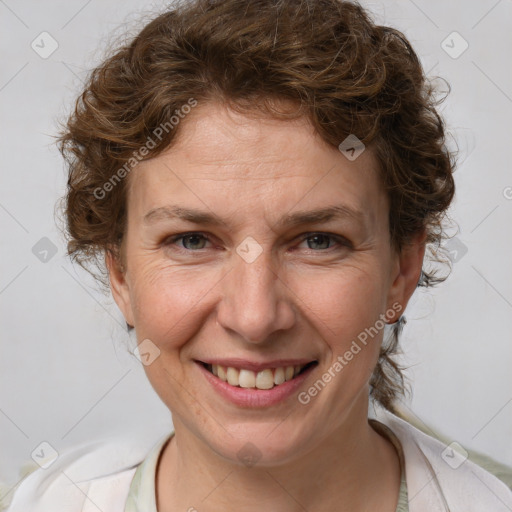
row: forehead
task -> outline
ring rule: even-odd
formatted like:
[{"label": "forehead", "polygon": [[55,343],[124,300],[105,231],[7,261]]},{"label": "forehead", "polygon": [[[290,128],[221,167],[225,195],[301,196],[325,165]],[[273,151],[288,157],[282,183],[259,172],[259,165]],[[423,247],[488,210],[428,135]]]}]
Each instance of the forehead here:
[{"label": "forehead", "polygon": [[379,209],[386,206],[386,198],[380,186],[376,161],[368,148],[355,161],[350,161],[336,148],[323,141],[306,118],[291,120],[280,120],[261,116],[239,114],[218,103],[206,103],[197,107],[181,121],[180,131],[170,147],[158,156],[137,165],[129,178],[128,209],[140,215],[160,206],[185,200],[189,205],[212,210],[223,210],[226,214],[244,211],[292,210],[296,204],[298,210],[343,202],[354,209],[360,209],[369,217],[374,217]]}]

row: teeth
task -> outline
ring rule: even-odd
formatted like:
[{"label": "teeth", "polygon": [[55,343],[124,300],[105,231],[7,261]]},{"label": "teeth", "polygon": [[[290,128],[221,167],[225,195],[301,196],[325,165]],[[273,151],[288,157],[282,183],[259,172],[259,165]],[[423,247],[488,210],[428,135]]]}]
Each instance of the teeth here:
[{"label": "teeth", "polygon": [[275,369],[274,374],[274,384],[278,385],[283,383],[286,379],[285,378],[285,372],[284,368],[280,367]]},{"label": "teeth", "polygon": [[294,378],[303,369],[305,365],[281,367],[273,369],[265,369],[259,372],[255,372],[245,369],[239,369],[231,367],[225,367],[213,364],[210,371],[223,381],[228,383],[233,386],[238,386],[244,388],[254,388],[263,390],[272,389],[275,385],[279,385]]},{"label": "teeth", "polygon": [[[238,376],[238,386],[245,388],[254,388],[256,383],[256,377],[254,372],[244,369],[240,369]],[[228,372],[230,370],[235,370],[231,368],[228,368]]]},{"label": "teeth", "polygon": [[257,373],[255,383],[255,387],[259,389],[270,389],[274,387],[274,378],[271,369],[266,369]]},{"label": "teeth", "polygon": [[214,371],[213,368],[215,368],[217,372],[216,374],[215,373],[213,374],[219,376],[218,377],[218,378],[224,381],[227,381],[227,377],[226,373],[225,368],[219,365],[212,365],[212,372]]},{"label": "teeth", "polygon": [[228,383],[233,386],[239,386],[239,372],[236,368],[228,367],[226,372],[227,380]]}]

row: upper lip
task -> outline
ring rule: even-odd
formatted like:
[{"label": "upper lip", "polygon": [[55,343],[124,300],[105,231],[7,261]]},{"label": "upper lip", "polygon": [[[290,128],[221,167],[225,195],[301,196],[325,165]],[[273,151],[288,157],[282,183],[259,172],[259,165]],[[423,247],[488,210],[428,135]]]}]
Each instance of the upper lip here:
[{"label": "upper lip", "polygon": [[258,372],[267,369],[291,366],[302,366],[312,362],[316,362],[316,359],[281,359],[264,362],[255,362],[240,358],[211,358],[207,359],[197,360],[198,362],[213,365],[219,365],[225,367],[241,368]]}]

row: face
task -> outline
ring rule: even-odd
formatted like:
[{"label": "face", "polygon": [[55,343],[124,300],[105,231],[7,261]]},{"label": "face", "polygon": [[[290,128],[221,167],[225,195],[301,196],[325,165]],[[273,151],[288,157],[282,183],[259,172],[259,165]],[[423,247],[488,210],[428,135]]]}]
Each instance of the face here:
[{"label": "face", "polygon": [[[261,461],[272,464],[305,454],[352,422],[366,421],[369,380],[377,360],[385,321],[395,322],[417,284],[425,247],[420,239],[398,255],[391,249],[388,222],[389,203],[378,179],[376,162],[369,148],[352,162],[336,148],[324,144],[306,120],[283,121],[243,116],[212,102],[198,106],[183,122],[176,144],[157,157],[138,165],[129,177],[127,228],[124,242],[125,268],[121,271],[113,259],[107,258],[113,294],[127,321],[135,326],[138,342],[145,342],[159,356],[144,368],[154,389],[171,411],[177,436],[188,434],[221,456],[237,462],[239,450],[249,441],[258,448]],[[216,363],[242,370],[238,386],[223,382],[221,369],[216,377],[202,363]],[[287,371],[272,368],[311,364],[288,381],[275,385]],[[229,380],[235,384],[238,371],[227,370]],[[269,390],[253,389],[258,382],[261,387],[275,386]]]}]

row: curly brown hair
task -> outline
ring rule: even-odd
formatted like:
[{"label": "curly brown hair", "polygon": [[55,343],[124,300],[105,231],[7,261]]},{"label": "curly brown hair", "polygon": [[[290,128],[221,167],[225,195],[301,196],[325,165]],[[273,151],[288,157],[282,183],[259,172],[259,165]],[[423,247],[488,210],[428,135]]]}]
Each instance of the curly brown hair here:
[{"label": "curly brown hair", "polygon": [[[187,0],[177,4],[148,23],[134,39],[116,48],[104,62],[92,71],[59,138],[59,147],[69,168],[68,190],[62,205],[68,240],[68,254],[108,288],[108,277],[103,258],[108,251],[123,262],[122,245],[126,216],[127,165],[139,150],[147,160],[167,149],[183,124],[169,128],[169,118],[192,100],[199,102],[218,101],[243,113],[257,112],[278,118],[306,117],[326,142],[336,147],[351,133],[372,149],[379,164],[380,177],[390,203],[389,222],[392,245],[398,251],[417,233],[426,230],[427,256],[418,286],[430,286],[447,279],[436,272],[450,262],[443,256],[441,241],[446,235],[442,223],[454,194],[454,157],[445,144],[445,123],[436,110],[439,100],[434,86],[426,77],[417,56],[404,35],[394,28],[376,25],[361,5],[343,0]],[[403,368],[391,357],[398,352],[398,338],[404,318],[394,325],[391,341],[384,343],[370,383],[372,397],[393,412],[393,402],[404,390]],[[165,122],[169,129],[162,130],[157,144],[148,151],[148,141]],[[298,106],[293,112],[276,109],[276,99]]]}]

